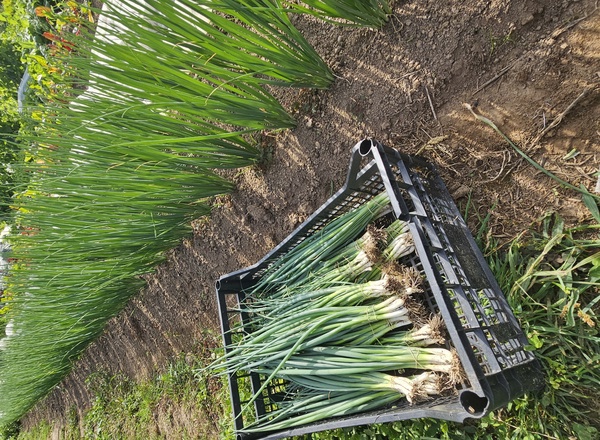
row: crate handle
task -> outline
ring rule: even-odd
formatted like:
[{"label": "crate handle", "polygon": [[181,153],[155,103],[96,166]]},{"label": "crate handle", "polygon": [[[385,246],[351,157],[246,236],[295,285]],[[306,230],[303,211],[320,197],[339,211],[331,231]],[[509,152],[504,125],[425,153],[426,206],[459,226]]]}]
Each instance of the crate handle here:
[{"label": "crate handle", "polygon": [[375,146],[373,139],[367,138],[360,141],[357,145],[358,151],[361,156],[367,156],[370,152],[372,147]]},{"label": "crate handle", "polygon": [[485,413],[486,415],[490,402],[488,398],[480,395],[472,391],[466,390],[460,393],[460,402],[464,409],[469,413],[471,417],[482,417]]},{"label": "crate handle", "polygon": [[353,157],[352,165],[354,165],[356,155],[363,157],[372,156],[378,168],[386,190],[390,197],[390,201],[396,218],[406,221],[409,219],[409,214],[408,209],[400,192],[395,175],[390,166],[389,157],[399,158],[397,151],[389,147],[385,146],[375,139],[370,138],[366,138],[356,144],[353,150]]}]

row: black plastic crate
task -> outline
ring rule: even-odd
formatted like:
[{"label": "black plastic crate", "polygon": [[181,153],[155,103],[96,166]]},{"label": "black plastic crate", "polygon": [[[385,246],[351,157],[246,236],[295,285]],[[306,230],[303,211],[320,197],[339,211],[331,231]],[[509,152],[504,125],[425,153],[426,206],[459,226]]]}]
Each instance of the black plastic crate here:
[{"label": "black plastic crate", "polygon": [[[283,431],[246,434],[240,432],[249,422],[239,415],[245,398],[249,399],[253,390],[258,390],[265,378],[254,373],[230,375],[229,380],[236,431],[240,440],[284,438],[329,429],[426,417],[462,422],[469,418],[479,418],[527,392],[539,390],[544,386],[543,372],[532,352],[526,350],[527,340],[456,206],[433,165],[420,158],[403,154],[367,138],[353,148],[348,177],[345,185],[289,236],[255,265],[221,277],[216,285],[224,342],[228,346],[238,331],[236,324],[245,320],[234,308],[244,301],[244,290],[256,283],[269,265],[280,256],[320,229],[332,219],[356,207],[385,190],[390,196],[392,213],[395,217],[409,222],[416,250],[411,258],[401,261],[418,269],[426,280],[424,286],[426,301],[432,313],[440,312],[449,336],[448,346],[457,350],[466,378],[455,393],[412,405],[404,400],[387,409],[327,420]],[[254,403],[257,416],[265,414],[284,392],[285,383],[269,385]],[[365,157],[372,160],[361,169]]]}]

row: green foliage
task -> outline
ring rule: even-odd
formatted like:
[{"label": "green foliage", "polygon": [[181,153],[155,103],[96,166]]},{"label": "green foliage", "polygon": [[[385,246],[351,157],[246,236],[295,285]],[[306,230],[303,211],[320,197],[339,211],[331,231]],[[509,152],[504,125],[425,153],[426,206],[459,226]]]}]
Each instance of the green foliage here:
[{"label": "green foliage", "polygon": [[[189,408],[191,418],[195,418],[193,412],[203,413],[207,419],[220,420],[229,418],[229,404],[224,381],[206,378],[197,379],[194,370],[204,361],[197,357],[182,354],[169,365],[166,370],[149,381],[137,382],[123,375],[113,375],[106,373],[96,373],[87,380],[94,397],[92,407],[84,414],[83,421],[85,431],[84,438],[112,439],[117,438],[159,438],[155,433],[155,421],[154,417],[160,408],[169,410],[178,406]],[[192,427],[198,431],[179,432],[182,438],[196,438],[209,435],[216,428],[193,423]]]},{"label": "green foliage", "polygon": [[548,386],[541,403],[557,422],[556,431],[566,430],[570,436],[578,426],[580,431],[585,427],[600,430],[600,407],[589,402],[597,402],[599,398],[600,372],[600,338],[598,334],[598,317],[600,297],[600,280],[598,268],[600,264],[600,224],[584,225],[567,229],[560,218],[554,215],[544,218],[540,225],[540,230],[531,240],[513,244],[508,250],[507,259],[510,275],[505,272],[505,280],[512,283],[506,289],[537,355],[545,363]]},{"label": "green foliage", "polygon": [[491,421],[493,427],[502,426],[510,439],[527,432],[531,439],[549,436],[555,438],[595,438],[600,430],[598,402],[600,378],[600,339],[598,335],[598,304],[600,300],[600,280],[598,276],[600,261],[600,224],[586,224],[568,229],[558,215],[548,215],[541,220],[539,226],[528,237],[524,234],[516,239],[505,249],[499,249],[491,236],[484,245],[489,263],[529,339],[531,348],[544,365],[547,385],[542,396],[529,396],[510,403],[507,408],[497,411]]},{"label": "green foliage", "polygon": [[[50,423],[46,421],[43,421],[38,424],[32,429],[27,431],[21,431],[14,434],[13,437],[3,437],[0,433],[0,438],[7,440],[37,440],[51,438],[52,432],[52,427]],[[65,437],[70,440],[74,437]]]},{"label": "green foliage", "polygon": [[291,2],[285,1],[284,4],[293,12],[299,12],[314,15],[324,20],[343,25],[371,27],[375,28],[380,27],[388,20],[388,17],[391,13],[391,8],[388,0],[304,0],[301,2]]},{"label": "green foliage", "polygon": [[[215,438],[215,433],[220,432],[222,440],[234,438],[229,421],[231,416],[227,390],[227,385],[224,380],[206,377],[197,377],[194,371],[207,361],[202,355],[180,354],[160,373],[148,380],[135,381],[123,374],[112,374],[105,371],[96,372],[88,377],[86,383],[92,399],[91,407],[83,412],[80,421],[78,410],[72,406],[67,412],[67,423],[54,426],[52,421],[45,421],[25,431],[13,430],[14,438],[20,440],[36,440],[50,437],[50,433],[60,430],[59,438],[65,440],[87,438],[101,439],[136,438],[161,439],[171,434],[171,438]],[[218,343],[213,335],[206,334],[202,346]],[[185,413],[189,419],[178,425],[172,423],[174,418],[180,417]],[[199,413],[204,421],[200,422]]]},{"label": "green foliage", "polygon": [[14,91],[15,93],[20,81],[22,75],[24,71],[24,67],[21,61],[21,53],[12,41],[2,39],[0,42],[0,89],[5,89],[8,91]]},{"label": "green foliage", "polygon": [[22,50],[34,48],[34,44],[30,40],[30,36],[28,31],[29,27],[29,17],[24,0],[2,0],[2,10],[0,13],[0,20],[1,40],[14,43]]},{"label": "green foliage", "polygon": [[31,18],[30,32],[36,44],[36,50],[27,55],[26,59],[30,73],[36,80],[30,86],[36,99],[46,103],[51,103],[65,96],[69,96],[73,94],[71,77],[74,73],[69,64],[72,57],[76,55],[77,49],[74,41],[82,38],[89,39],[93,28],[94,17],[91,10],[87,5],[87,1],[78,2],[70,0],[52,2],[52,5],[37,5]]},{"label": "green foliage", "polygon": [[[9,219],[11,212],[11,206],[13,202],[13,197],[19,186],[23,185],[25,176],[20,171],[20,165],[23,160],[22,153],[18,142],[19,132],[23,126],[21,120],[16,114],[12,120],[7,118],[3,121],[0,121],[0,221],[5,221]],[[7,98],[3,103],[10,102]],[[14,105],[17,105],[13,98]],[[2,90],[0,90],[0,95],[2,94]]]},{"label": "green foliage", "polygon": [[471,426],[465,426],[448,422],[425,418],[407,421],[371,425],[345,428],[319,432],[295,438],[298,440],[381,440],[392,439],[397,440],[454,439],[459,439],[468,438],[468,433],[473,430]]},{"label": "green foliage", "polygon": [[111,430],[104,422],[108,414],[112,415],[121,414],[127,419],[129,424],[146,424],[150,421],[153,407],[157,400],[158,393],[148,384],[139,385],[125,375],[111,375],[107,373],[96,373],[88,379],[91,391],[95,396],[92,405],[85,418],[85,429],[96,438],[120,438],[114,430],[120,428],[117,423]]},{"label": "green foliage", "polygon": [[[21,61],[21,49],[18,41],[16,41],[10,35],[18,32],[10,26],[13,21],[18,22],[17,17],[9,16],[7,11],[11,11],[16,14],[13,7],[5,0],[7,4],[2,12],[0,12],[0,57],[0,155],[6,154],[4,150],[12,148],[7,146],[7,135],[13,136],[17,134],[21,125],[20,118],[18,114],[17,101],[17,90],[25,67]],[[0,164],[7,164],[5,157],[0,157]]]},{"label": "green foliage", "polygon": [[14,194],[25,184],[26,178],[21,171],[21,164],[24,158],[21,152],[19,136],[24,130],[28,129],[25,117],[19,114],[17,99],[17,90],[26,66],[23,62],[24,52],[32,47],[28,31],[28,15],[24,1],[10,0],[3,0],[0,15],[0,221],[7,220],[10,216],[11,206]]},{"label": "green foliage", "polygon": [[21,425],[19,421],[15,421],[7,425],[0,427],[0,438],[7,440],[12,440],[16,439],[19,435],[21,429]]},{"label": "green foliage", "polygon": [[591,213],[595,221],[600,224],[600,206],[597,199],[588,194],[583,194],[582,199],[584,203]]}]

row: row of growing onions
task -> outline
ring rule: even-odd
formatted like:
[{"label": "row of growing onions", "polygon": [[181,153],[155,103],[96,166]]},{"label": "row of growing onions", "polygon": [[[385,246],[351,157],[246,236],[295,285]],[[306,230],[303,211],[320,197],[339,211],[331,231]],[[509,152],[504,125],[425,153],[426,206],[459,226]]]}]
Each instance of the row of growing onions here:
[{"label": "row of growing onions", "polygon": [[277,407],[244,427],[245,432],[279,430],[325,419],[383,407],[402,400],[414,403],[450,391],[461,378],[461,366],[456,354],[445,346],[441,319],[431,313],[419,295],[422,291],[421,275],[414,267],[401,264],[415,252],[407,222],[390,219],[388,194],[382,193],[364,204],[338,217],[273,262],[255,285],[244,291],[244,300],[238,310],[248,317],[232,331],[232,343],[211,367],[220,374],[260,374],[262,384],[242,409],[243,415],[257,399],[264,399],[264,389],[285,384],[284,398],[271,403]]},{"label": "row of growing onions", "polygon": [[92,41],[84,33],[74,38],[72,57],[64,63],[74,69],[68,73],[80,95],[60,97],[46,107],[45,120],[36,137],[29,139],[35,160],[24,169],[31,177],[29,189],[17,200],[17,221],[23,233],[12,236],[14,264],[7,284],[11,294],[10,317],[16,330],[4,340],[0,356],[0,426],[18,419],[67,374],[73,362],[101,332],[107,323],[145,283],[138,275],[151,272],[166,252],[189,233],[191,220],[210,213],[206,198],[231,191],[232,185],[213,170],[248,166],[258,161],[260,154],[247,135],[260,130],[293,127],[294,121],[263,85],[327,88],[334,75],[287,17],[290,10],[271,0],[175,0],[107,0],[101,16],[105,20]]}]

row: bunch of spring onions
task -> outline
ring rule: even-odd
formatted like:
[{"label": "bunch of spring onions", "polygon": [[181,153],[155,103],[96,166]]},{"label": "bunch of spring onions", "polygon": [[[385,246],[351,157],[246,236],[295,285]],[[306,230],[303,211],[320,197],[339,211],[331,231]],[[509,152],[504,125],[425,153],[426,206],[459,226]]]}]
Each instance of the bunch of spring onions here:
[{"label": "bunch of spring onions", "polygon": [[455,354],[444,346],[441,319],[429,313],[419,298],[421,279],[419,271],[401,264],[415,250],[407,222],[389,219],[387,194],[382,193],[357,208],[339,216],[272,263],[255,286],[245,291],[246,300],[238,308],[248,317],[241,332],[232,334],[233,343],[225,349],[227,353],[212,366],[227,374],[258,373],[263,384],[242,409],[242,414],[274,384],[285,383],[285,392],[275,408],[254,420],[243,429],[247,432],[279,430],[325,419],[380,408],[405,399],[410,404],[441,394],[460,380],[460,365]]}]

